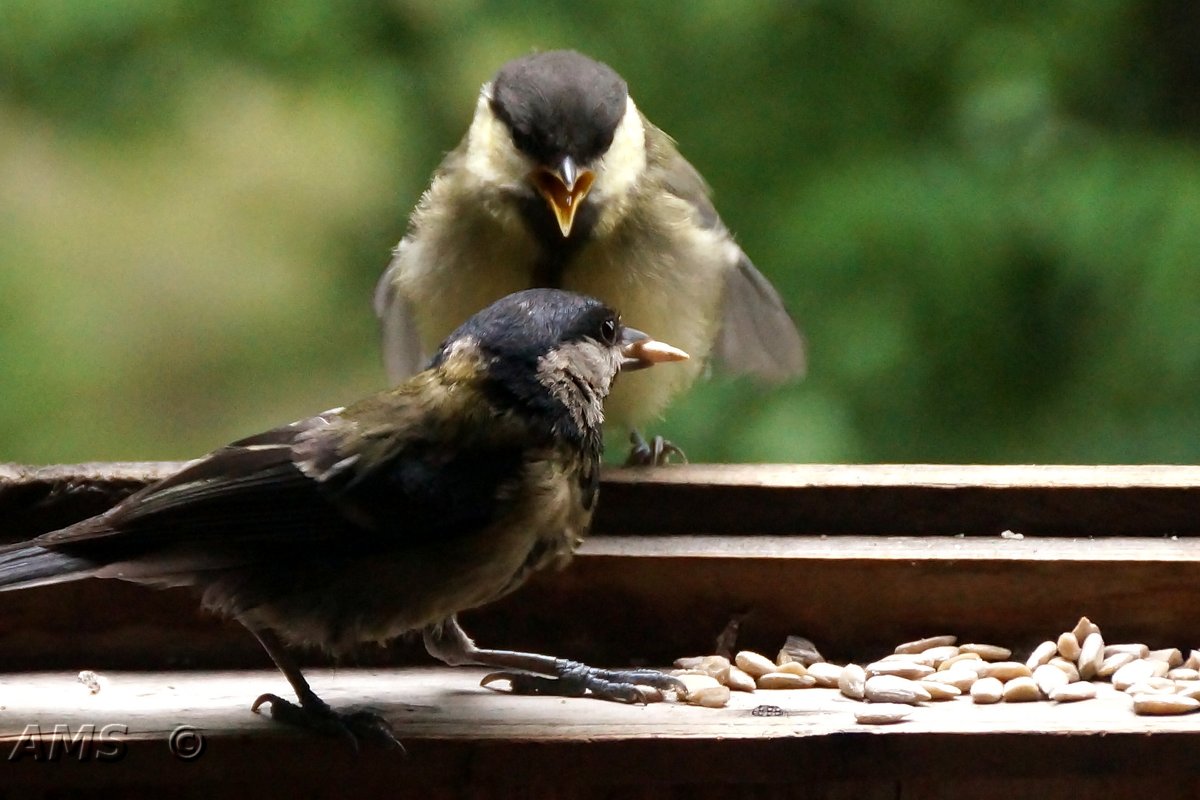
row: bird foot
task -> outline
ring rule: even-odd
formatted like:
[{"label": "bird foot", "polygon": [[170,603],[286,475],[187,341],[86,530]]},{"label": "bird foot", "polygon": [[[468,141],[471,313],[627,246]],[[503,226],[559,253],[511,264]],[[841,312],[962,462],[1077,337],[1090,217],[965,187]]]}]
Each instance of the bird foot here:
[{"label": "bird foot", "polygon": [[660,436],[655,436],[649,442],[635,429],[630,435],[631,450],[626,461],[626,466],[663,466],[669,463],[672,456],[677,456],[683,463],[687,463],[686,454],[676,445]]},{"label": "bird foot", "polygon": [[389,722],[378,714],[367,711],[343,713],[336,712],[314,695],[314,700],[299,705],[268,692],[258,697],[252,705],[251,710],[256,713],[263,713],[258,709],[265,704],[270,704],[270,717],[274,720],[286,724],[315,731],[323,735],[345,739],[357,753],[362,743],[366,743],[387,748],[404,749]]},{"label": "bird foot", "polygon": [[673,692],[682,697],[687,695],[686,686],[676,678],[657,670],[647,669],[610,670],[591,667],[581,663],[559,659],[556,663],[556,677],[549,677],[521,671],[503,671],[491,673],[482,679],[481,686],[488,686],[497,680],[508,680],[512,693],[523,695],[543,695],[563,697],[579,697],[589,692],[600,699],[633,704],[645,704],[647,699],[642,686]]}]

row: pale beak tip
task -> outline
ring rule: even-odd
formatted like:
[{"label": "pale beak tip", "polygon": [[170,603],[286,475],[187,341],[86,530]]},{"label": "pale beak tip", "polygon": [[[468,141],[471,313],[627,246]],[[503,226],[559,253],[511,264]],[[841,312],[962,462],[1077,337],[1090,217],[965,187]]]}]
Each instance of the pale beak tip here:
[{"label": "pale beak tip", "polygon": [[663,362],[684,361],[690,358],[687,352],[666,343],[655,340],[650,340],[645,342],[639,350],[642,357],[654,362]]},{"label": "pale beak tip", "polygon": [[623,349],[624,360],[622,368],[626,370],[639,370],[661,363],[687,360],[691,357],[684,351],[671,345],[648,338],[637,340]]}]

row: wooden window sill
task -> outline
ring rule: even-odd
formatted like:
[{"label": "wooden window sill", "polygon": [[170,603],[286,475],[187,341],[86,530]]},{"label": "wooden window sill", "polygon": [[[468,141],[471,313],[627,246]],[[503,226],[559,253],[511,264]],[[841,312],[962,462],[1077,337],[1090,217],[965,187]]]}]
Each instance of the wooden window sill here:
[{"label": "wooden window sill", "polygon": [[[979,706],[963,700],[923,706],[899,726],[867,727],[853,722],[853,703],[826,689],[734,695],[728,709],[704,709],[670,703],[632,707],[587,700],[513,697],[478,687],[479,670],[436,667],[410,643],[366,652],[355,664],[307,671],[317,691],[335,707],[370,706],[394,721],[408,755],[370,751],[354,757],[343,744],[286,730],[248,711],[258,693],[288,689],[279,673],[262,669],[266,658],[239,626],[206,618],[186,592],[156,592],[116,582],[90,581],[0,596],[0,750],[7,759],[35,722],[47,746],[56,726],[127,724],[125,757],[118,764],[36,759],[28,745],[5,767],[0,796],[74,787],[157,790],[185,783],[196,796],[300,789],[313,798],[411,787],[425,796],[716,797],[740,786],[773,798],[803,787],[807,797],[942,797],[948,785],[975,798],[1155,792],[1157,798],[1200,796],[1193,765],[1200,750],[1200,716],[1135,717],[1129,699],[1102,685],[1100,698],[1071,705],[1032,703]],[[741,645],[772,654],[788,633],[808,636],[834,661],[872,659],[908,639],[942,633],[1009,646],[1021,657],[1086,614],[1101,625],[1107,641],[1141,641],[1156,647],[1200,647],[1195,611],[1200,569],[1200,469],[1193,467],[715,466],[608,472],[596,532],[567,571],[543,576],[498,604],[463,617],[467,629],[481,644],[537,650],[600,664],[657,663],[711,651],[713,638],[733,616],[741,619]],[[0,465],[0,539],[17,540],[97,511],[176,465],[92,465],[38,469]],[[194,726],[208,742],[202,757],[181,763],[166,746],[179,725]],[[107,683],[93,696],[74,680],[78,669],[95,668]],[[760,704],[779,707],[780,716],[754,715]]]}]

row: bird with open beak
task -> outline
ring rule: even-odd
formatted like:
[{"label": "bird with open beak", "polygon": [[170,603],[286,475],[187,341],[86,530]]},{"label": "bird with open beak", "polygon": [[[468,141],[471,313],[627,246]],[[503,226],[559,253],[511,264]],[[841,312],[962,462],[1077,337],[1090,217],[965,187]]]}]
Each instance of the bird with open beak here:
[{"label": "bird with open beak", "polygon": [[464,323],[440,346],[431,367],[389,391],[229,444],[123,500],[110,511],[32,540],[0,547],[0,591],[99,577],[157,586],[192,586],[208,609],[236,619],[253,632],[292,686],[297,703],[268,692],[253,702],[279,720],[351,738],[396,742],[389,724],[371,712],[336,713],[314,693],[284,645],[308,645],[343,655],[362,642],[383,642],[407,632],[421,634],[430,653],[448,663],[495,666],[516,692],[595,696],[631,703],[643,698],[637,684],[680,690],[678,680],[655,670],[600,670],[549,656],[477,647],[458,626],[457,614],[515,591],[534,571],[567,562],[589,527],[598,492],[603,402],[619,372],[687,359],[686,353],[623,324],[614,309],[592,298],[555,290],[528,290],[499,300]]},{"label": "bird with open beak", "polygon": [[710,354],[732,371],[778,380],[801,375],[805,367],[804,343],[778,295],[738,246],[716,212],[703,179],[665,134],[646,119],[629,95],[625,81],[608,66],[573,51],[551,51],[520,58],[505,64],[482,90],[469,129],[459,146],[446,156],[411,217],[409,227],[376,289],[376,310],[382,321],[385,362],[395,380],[419,370],[436,344],[463,319],[503,294],[532,286],[563,288],[595,296],[621,309],[630,323],[655,331],[692,354],[692,361],[657,381],[634,375],[622,380],[607,404],[609,420],[635,432],[634,462],[660,462],[671,450],[660,439],[648,446],[635,430],[661,413],[671,398],[701,375]]}]

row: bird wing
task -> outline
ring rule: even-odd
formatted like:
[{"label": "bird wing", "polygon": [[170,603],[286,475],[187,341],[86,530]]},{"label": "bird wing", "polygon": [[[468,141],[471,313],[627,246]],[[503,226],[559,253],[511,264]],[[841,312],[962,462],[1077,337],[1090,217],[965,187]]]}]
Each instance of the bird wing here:
[{"label": "bird wing", "polygon": [[323,558],[395,549],[478,530],[492,520],[509,484],[520,476],[524,452],[517,441],[472,437],[441,417],[449,403],[432,402],[433,398],[396,391],[366,409],[365,421],[335,410],[235,442],[184,468],[173,476],[135,493],[105,514],[35,539],[36,545],[105,563],[137,562],[139,576],[228,567],[284,558],[319,547]]},{"label": "bird wing", "polygon": [[428,355],[423,351],[414,312],[409,301],[396,288],[395,279],[401,268],[402,253],[409,243],[407,235],[397,247],[392,261],[382,275],[376,287],[374,298],[374,309],[381,323],[384,364],[388,375],[394,382],[417,373],[428,362]]},{"label": "bird wing", "polygon": [[754,375],[771,380],[780,381],[803,376],[806,370],[806,349],[804,340],[787,311],[777,291],[755,267],[741,250],[734,245],[738,253],[736,265],[727,274],[720,329],[714,344],[713,352],[719,361],[736,372]]},{"label": "bird wing", "polygon": [[712,203],[709,189],[701,174],[673,147],[663,149],[663,182],[666,189],[692,206],[702,227],[719,232],[727,239],[731,265],[727,272],[720,327],[712,352],[725,367],[735,373],[754,375],[772,380],[783,380],[804,375],[806,365],[805,343],[777,291],[736,244]]},{"label": "bird wing", "polygon": [[228,445],[192,463],[174,475],[134,493],[105,514],[35,538],[34,545],[84,554],[109,562],[160,550],[196,552],[196,558],[216,564],[240,561],[256,547],[285,540],[296,547],[329,536],[328,528],[346,527],[336,509],[321,494],[316,484],[296,467],[292,455],[293,444],[303,432],[327,424],[328,414],[305,419]]}]

